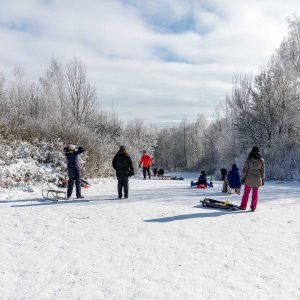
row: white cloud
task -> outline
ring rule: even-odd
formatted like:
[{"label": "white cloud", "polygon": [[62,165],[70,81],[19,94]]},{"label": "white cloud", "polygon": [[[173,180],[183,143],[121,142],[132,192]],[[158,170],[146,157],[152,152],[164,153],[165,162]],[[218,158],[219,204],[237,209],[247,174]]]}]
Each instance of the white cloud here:
[{"label": "white cloud", "polygon": [[[124,118],[140,117],[157,122],[162,115],[165,122],[168,115],[171,121],[185,115],[189,117],[204,112],[209,117],[213,115],[216,106],[223,101],[231,89],[231,77],[236,72],[256,72],[261,64],[265,64],[286,33],[286,17],[298,12],[298,0],[247,0],[243,1],[229,0],[216,0],[208,2],[196,0],[185,1],[173,0],[134,1],[100,0],[75,1],[67,0],[39,1],[10,1],[0,0],[0,61],[1,69],[7,72],[16,66],[22,66],[31,77],[36,78],[41,75],[52,57],[56,57],[64,61],[76,56],[82,59],[86,64],[91,82],[97,86],[99,97],[103,107],[109,109],[113,106]],[[159,48],[164,54],[164,59],[158,53]],[[190,21],[193,29],[187,30]],[[175,63],[163,60],[170,60],[179,60]]]}]

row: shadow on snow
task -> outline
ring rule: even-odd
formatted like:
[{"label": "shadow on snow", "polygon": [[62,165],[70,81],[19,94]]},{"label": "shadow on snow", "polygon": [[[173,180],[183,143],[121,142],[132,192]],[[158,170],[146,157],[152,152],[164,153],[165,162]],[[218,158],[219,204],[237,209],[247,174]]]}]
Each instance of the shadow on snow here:
[{"label": "shadow on snow", "polygon": [[206,213],[202,213],[186,214],[160,218],[144,220],[144,222],[156,223],[154,222],[162,223],[175,221],[191,219],[199,218],[203,218],[216,217],[224,215],[239,214],[244,213],[248,213],[252,211],[215,211],[213,212]]}]

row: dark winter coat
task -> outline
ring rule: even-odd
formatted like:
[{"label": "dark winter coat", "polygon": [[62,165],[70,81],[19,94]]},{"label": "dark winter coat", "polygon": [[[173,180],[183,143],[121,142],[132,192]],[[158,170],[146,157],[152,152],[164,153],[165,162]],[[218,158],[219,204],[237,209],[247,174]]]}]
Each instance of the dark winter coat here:
[{"label": "dark winter coat", "polygon": [[113,167],[116,171],[116,175],[118,178],[122,177],[126,177],[130,176],[127,174],[130,172],[134,172],[132,161],[129,155],[126,151],[122,151],[120,150],[114,157],[112,163]]},{"label": "dark winter coat", "polygon": [[253,188],[257,188],[261,186],[262,186],[263,182],[265,179],[265,162],[260,153],[258,152],[250,152],[249,156],[244,165],[242,178],[245,180],[245,184]]},{"label": "dark winter coat", "polygon": [[240,173],[238,167],[234,164],[232,166],[232,170],[230,171],[229,172],[227,177],[228,181],[229,187],[233,189],[237,189],[241,188],[241,180]]},{"label": "dark winter coat", "polygon": [[164,170],[165,169],[159,168],[157,172],[158,176],[163,176],[164,174]]},{"label": "dark winter coat", "polygon": [[223,181],[224,180],[227,174],[227,170],[224,168],[223,168],[219,171],[221,171],[221,175]]},{"label": "dark winter coat", "polygon": [[79,155],[84,152],[84,148],[80,146],[79,145],[78,150],[72,151],[67,147],[64,148],[64,152],[66,157],[67,162],[68,174],[69,177],[79,178],[80,176],[80,170],[78,160],[78,155]]},{"label": "dark winter coat", "polygon": [[198,179],[197,185],[203,184],[207,186],[208,185],[207,180],[207,178],[205,174],[201,174],[199,178]]}]

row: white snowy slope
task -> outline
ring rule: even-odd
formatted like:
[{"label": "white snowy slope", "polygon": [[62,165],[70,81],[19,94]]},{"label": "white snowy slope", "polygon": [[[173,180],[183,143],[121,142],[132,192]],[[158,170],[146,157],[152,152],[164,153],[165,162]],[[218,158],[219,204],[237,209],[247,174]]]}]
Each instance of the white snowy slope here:
[{"label": "white snowy slope", "polygon": [[221,193],[221,183],[217,183],[214,188],[206,190],[189,188],[189,180],[179,181],[148,180],[132,179],[130,183],[130,199],[116,200],[116,180],[103,180],[84,191],[86,198],[80,201],[72,200],[55,203],[43,200],[39,188],[32,193],[0,190],[0,299],[300,299],[300,183],[269,183],[260,190],[258,207],[255,213],[247,211],[225,211],[200,207],[198,202],[206,196],[232,201],[238,205],[242,196],[229,196]]}]

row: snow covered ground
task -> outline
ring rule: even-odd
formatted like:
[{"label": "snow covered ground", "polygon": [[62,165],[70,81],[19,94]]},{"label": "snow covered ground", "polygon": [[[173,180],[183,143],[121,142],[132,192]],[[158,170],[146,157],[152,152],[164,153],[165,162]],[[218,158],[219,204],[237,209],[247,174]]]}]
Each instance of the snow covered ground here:
[{"label": "snow covered ground", "polygon": [[189,180],[182,181],[144,180],[136,179],[130,181],[130,195],[128,200],[116,199],[116,181],[107,179],[84,191],[86,198],[55,203],[41,199],[40,188],[32,193],[0,190],[0,222],[1,226],[0,243],[0,299],[300,299],[300,183],[268,183],[260,192],[258,210],[254,213],[247,211],[224,211],[199,207],[199,200],[207,196],[231,201],[239,205],[241,196],[229,196],[221,193],[221,183],[216,183],[214,189],[202,190],[189,188]]}]

